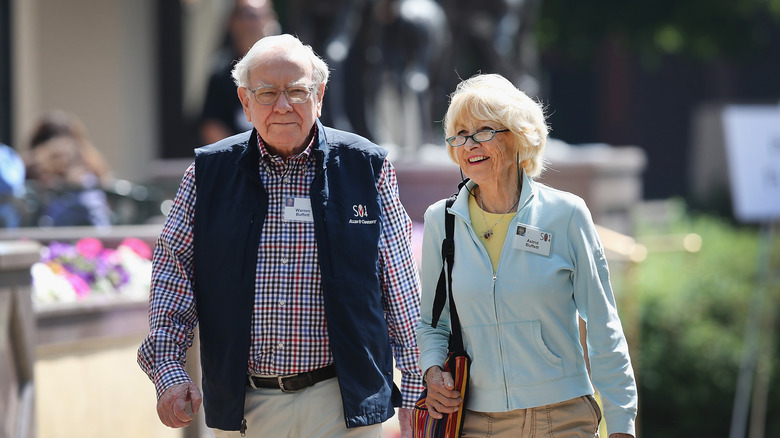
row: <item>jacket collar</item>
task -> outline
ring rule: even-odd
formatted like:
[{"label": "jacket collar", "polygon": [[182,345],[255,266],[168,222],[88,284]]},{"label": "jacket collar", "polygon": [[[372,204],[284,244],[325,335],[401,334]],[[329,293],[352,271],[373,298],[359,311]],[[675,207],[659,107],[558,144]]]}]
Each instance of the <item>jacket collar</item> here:
[{"label": "jacket collar", "polygon": [[327,160],[325,159],[330,151],[330,148],[325,128],[318,117],[315,122],[317,127],[316,134],[318,137],[313,146],[312,153],[317,161],[318,167],[322,166],[323,170]]},{"label": "jacket collar", "polygon": [[257,140],[257,132],[254,128],[250,131],[247,131],[239,135],[243,137],[240,142],[236,143],[238,147],[242,147],[243,149],[236,162],[237,167],[253,181],[261,185],[261,180],[259,174],[259,152]]}]

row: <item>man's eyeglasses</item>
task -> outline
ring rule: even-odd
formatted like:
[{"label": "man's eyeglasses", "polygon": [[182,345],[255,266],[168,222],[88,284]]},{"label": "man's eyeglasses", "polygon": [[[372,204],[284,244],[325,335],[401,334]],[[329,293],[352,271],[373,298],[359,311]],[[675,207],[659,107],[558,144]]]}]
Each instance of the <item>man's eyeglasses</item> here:
[{"label": "man's eyeglasses", "polygon": [[506,132],[510,130],[508,129],[494,130],[485,130],[479,131],[471,135],[459,135],[453,136],[446,138],[446,142],[453,147],[459,147],[464,145],[470,137],[474,142],[480,143],[489,141],[493,139],[496,133]]},{"label": "man's eyeglasses", "polygon": [[255,89],[247,89],[253,94],[256,101],[262,105],[270,105],[275,104],[278,100],[280,95],[284,94],[288,102],[293,104],[306,102],[309,98],[315,86],[312,85],[307,87],[290,87],[284,90],[280,90],[272,87],[259,87]]}]

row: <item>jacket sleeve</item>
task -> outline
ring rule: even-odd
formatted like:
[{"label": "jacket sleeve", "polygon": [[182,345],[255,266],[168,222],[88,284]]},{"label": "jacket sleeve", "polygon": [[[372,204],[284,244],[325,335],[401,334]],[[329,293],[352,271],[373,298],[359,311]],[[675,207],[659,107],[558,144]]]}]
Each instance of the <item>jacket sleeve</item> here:
[{"label": "jacket sleeve", "polygon": [[635,421],[637,410],[637,389],[626,340],[623,331],[610,281],[608,267],[602,244],[597,233],[589,211],[581,199],[574,207],[568,230],[574,265],[572,276],[574,294],[578,312],[586,322],[588,354],[591,368],[592,380],[600,395],[609,434],[621,432],[635,435]]}]

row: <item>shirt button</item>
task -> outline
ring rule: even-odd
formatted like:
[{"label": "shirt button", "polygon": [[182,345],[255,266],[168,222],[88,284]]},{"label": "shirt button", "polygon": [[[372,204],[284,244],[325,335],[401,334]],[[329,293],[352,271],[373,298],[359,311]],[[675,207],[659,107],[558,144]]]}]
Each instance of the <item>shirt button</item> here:
[{"label": "shirt button", "polygon": [[286,301],[284,300],[280,300],[279,303],[280,306],[282,306],[286,305]]},{"label": "shirt button", "polygon": [[279,349],[283,349],[284,345],[284,344],[280,342],[277,344],[277,348]]},{"label": "shirt button", "polygon": [[280,259],[282,264],[287,264],[288,262],[288,258],[284,257]]},{"label": "shirt button", "polygon": [[290,179],[288,178],[284,178],[283,181],[283,183],[288,184],[290,183]]}]

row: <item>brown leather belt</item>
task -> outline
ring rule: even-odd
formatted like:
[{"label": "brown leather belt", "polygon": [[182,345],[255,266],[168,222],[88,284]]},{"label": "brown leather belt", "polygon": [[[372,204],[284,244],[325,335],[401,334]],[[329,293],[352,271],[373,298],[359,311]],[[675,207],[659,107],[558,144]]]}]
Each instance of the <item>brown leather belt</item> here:
[{"label": "brown leather belt", "polygon": [[335,365],[331,365],[308,372],[284,376],[268,377],[248,376],[248,385],[254,388],[268,388],[279,389],[284,392],[292,392],[299,391],[320,382],[337,376]]}]

